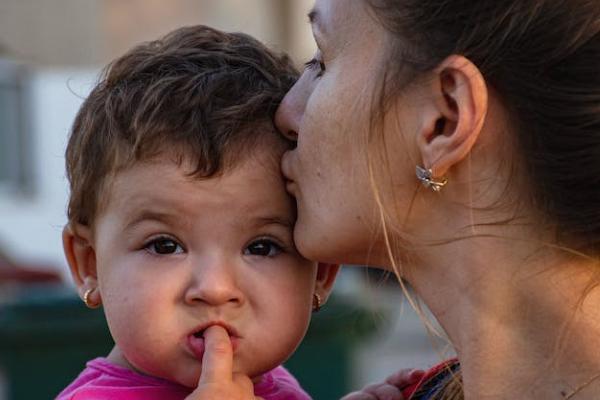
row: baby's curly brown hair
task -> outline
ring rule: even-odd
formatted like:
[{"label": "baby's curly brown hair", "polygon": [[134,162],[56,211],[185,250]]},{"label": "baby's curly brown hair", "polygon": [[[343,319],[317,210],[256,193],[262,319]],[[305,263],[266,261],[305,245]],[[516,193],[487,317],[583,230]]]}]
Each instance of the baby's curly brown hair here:
[{"label": "baby's curly brown hair", "polygon": [[71,190],[68,212],[69,222],[92,226],[102,204],[102,196],[111,175],[137,162],[149,160],[166,152],[175,154],[179,162],[190,161],[195,168],[191,173],[194,177],[209,178],[233,167],[251,151],[265,135],[278,136],[272,121],[278,104],[297,78],[297,72],[287,56],[275,54],[250,36],[239,33],[226,33],[204,26],[194,26],[177,29],[158,40],[139,45],[104,68],[99,81],[79,110],[73,125],[66,152],[66,168]]}]

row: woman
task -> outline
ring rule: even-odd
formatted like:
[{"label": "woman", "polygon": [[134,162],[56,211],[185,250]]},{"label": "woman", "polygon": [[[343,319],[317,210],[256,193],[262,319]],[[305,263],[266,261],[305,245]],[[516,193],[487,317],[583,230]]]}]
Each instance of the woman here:
[{"label": "woman", "polygon": [[[276,121],[282,132],[297,141],[297,148],[284,156],[281,167],[288,180],[288,190],[297,198],[299,214],[294,236],[299,249],[306,257],[326,262],[379,265],[407,280],[440,322],[457,351],[465,399],[600,399],[600,297],[597,288],[600,271],[600,3],[596,0],[468,0],[318,0],[309,15],[318,49],[302,76],[281,104]],[[439,389],[438,398],[463,398],[452,393],[457,386],[449,384]]]},{"label": "woman", "polygon": [[[310,17],[318,51],[279,108],[276,121],[282,132],[297,141],[297,148],[284,156],[281,167],[288,180],[288,190],[297,198],[299,214],[294,236],[299,250],[309,258],[335,263],[378,265],[408,281],[438,320],[457,351],[461,371],[419,398],[514,399],[600,399],[600,297],[597,289],[600,270],[600,3],[596,0],[317,0]],[[222,372],[210,375],[200,388],[221,388],[231,381],[229,372],[211,357],[206,370]]]}]

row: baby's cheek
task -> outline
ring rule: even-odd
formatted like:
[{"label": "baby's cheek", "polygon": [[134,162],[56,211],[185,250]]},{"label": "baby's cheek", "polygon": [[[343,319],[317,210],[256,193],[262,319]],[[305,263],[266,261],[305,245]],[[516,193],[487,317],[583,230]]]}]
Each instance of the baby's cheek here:
[{"label": "baby's cheek", "polygon": [[309,325],[312,311],[312,289],[310,292],[310,296],[305,293],[297,293],[295,296],[293,295],[288,296],[285,301],[287,303],[281,319],[276,321],[277,327],[281,332],[287,332],[287,345],[296,346],[297,342],[301,341]]},{"label": "baby's cheek", "polygon": [[282,321],[283,323],[279,325],[272,325],[272,329],[267,329],[265,325],[260,343],[250,354],[244,354],[245,361],[240,363],[240,370],[254,377],[258,375],[266,372],[280,365],[290,357],[299,345],[304,337],[306,329],[308,325],[308,319],[296,318],[289,313]]}]

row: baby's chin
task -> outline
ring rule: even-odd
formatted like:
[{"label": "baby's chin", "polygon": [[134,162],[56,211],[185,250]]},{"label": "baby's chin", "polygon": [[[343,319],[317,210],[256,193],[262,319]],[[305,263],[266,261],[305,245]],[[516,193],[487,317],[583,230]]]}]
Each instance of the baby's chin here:
[{"label": "baby's chin", "polygon": [[[240,365],[234,361],[233,370],[233,374],[239,374],[244,375],[249,377],[255,385],[260,383],[266,373],[277,367],[277,365],[271,367],[255,368],[251,368]],[[192,377],[181,379],[170,379],[165,377],[164,379],[174,381],[181,385],[189,388],[193,390],[196,388],[201,378],[201,370],[194,373]]]},{"label": "baby's chin", "polygon": [[[121,352],[119,348],[115,348],[109,357],[118,362],[118,364],[143,375],[159,378],[169,381],[193,390],[197,387],[201,378],[202,370],[202,365],[200,360],[193,360],[187,359],[193,363],[183,362],[178,370],[165,370],[164,366],[156,365],[150,360],[143,357],[136,359],[133,357],[128,357]],[[241,355],[234,355],[233,370],[233,374],[238,373],[249,377],[255,385],[260,383],[266,373],[276,368],[280,363],[276,363],[276,356],[269,360],[264,359],[262,360],[253,359],[251,363]],[[257,361],[263,361],[258,364]]]}]

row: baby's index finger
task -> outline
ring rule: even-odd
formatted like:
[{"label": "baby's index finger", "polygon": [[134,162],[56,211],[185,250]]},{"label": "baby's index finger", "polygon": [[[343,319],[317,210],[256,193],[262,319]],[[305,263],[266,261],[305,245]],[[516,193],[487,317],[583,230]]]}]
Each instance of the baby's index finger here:
[{"label": "baby's index finger", "polygon": [[223,327],[215,325],[208,328],[204,331],[205,350],[202,361],[202,370],[199,383],[229,382],[232,381],[233,373],[233,351],[231,341],[228,333]]}]

